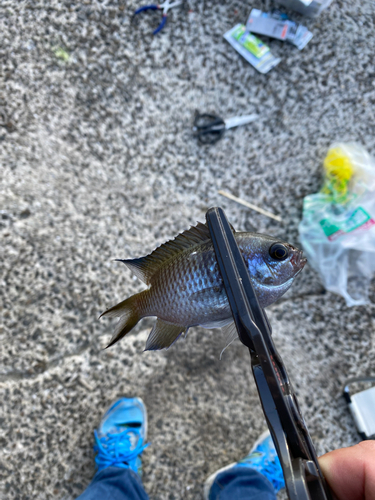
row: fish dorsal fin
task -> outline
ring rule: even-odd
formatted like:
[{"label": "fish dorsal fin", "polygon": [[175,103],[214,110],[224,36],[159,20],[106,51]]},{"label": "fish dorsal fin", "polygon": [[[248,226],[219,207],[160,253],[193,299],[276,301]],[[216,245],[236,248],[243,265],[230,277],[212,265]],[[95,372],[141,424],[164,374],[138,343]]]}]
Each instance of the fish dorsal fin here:
[{"label": "fish dorsal fin", "polygon": [[151,278],[160,268],[165,262],[183,251],[196,245],[200,244],[209,240],[210,236],[209,230],[206,224],[198,222],[196,226],[194,226],[178,235],[177,237],[163,244],[157,248],[150,254],[142,258],[125,260],[117,259],[126,264],[137,277],[146,284],[150,284]]}]

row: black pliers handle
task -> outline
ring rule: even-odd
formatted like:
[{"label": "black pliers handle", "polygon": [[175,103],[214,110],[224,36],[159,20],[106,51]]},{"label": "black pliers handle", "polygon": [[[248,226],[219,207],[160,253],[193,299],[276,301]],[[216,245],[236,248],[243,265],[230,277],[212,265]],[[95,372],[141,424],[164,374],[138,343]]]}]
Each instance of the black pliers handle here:
[{"label": "black pliers handle", "polygon": [[250,280],[249,274],[225,214],[221,208],[212,208],[207,212],[206,217],[218,264],[240,340],[250,351],[252,369],[263,409],[282,467],[289,500],[331,500],[332,496],[320,469],[315,450],[303,418],[293,389],[282,360],[277,352],[271,336],[272,330],[265,312],[260,306]]}]

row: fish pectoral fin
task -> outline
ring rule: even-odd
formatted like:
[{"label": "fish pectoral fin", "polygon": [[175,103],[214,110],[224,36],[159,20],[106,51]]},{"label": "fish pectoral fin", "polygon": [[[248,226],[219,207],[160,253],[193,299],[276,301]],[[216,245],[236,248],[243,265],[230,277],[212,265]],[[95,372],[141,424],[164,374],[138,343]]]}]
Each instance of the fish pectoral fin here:
[{"label": "fish pectoral fin", "polygon": [[200,323],[202,324],[198,325],[206,329],[221,328],[225,327],[226,326],[230,323],[233,323],[233,318],[231,317],[226,319],[217,321],[213,321],[205,323]]},{"label": "fish pectoral fin", "polygon": [[213,286],[215,287],[206,288],[193,293],[190,295],[189,299],[196,302],[200,302],[203,306],[205,304],[209,305],[213,305],[212,304],[213,297],[217,299],[218,295],[220,295],[225,294],[223,286]]},{"label": "fish pectoral fin", "polygon": [[239,338],[238,335],[237,329],[234,321],[232,321],[232,322],[223,327],[222,330],[225,336],[225,346],[221,352],[220,356],[220,360],[221,359],[224,352],[233,342]]},{"label": "fish pectoral fin", "polygon": [[157,350],[170,347],[177,339],[183,332],[187,331],[187,326],[182,325],[178,325],[171,323],[165,321],[158,318],[151,331],[147,340],[146,345],[145,351],[150,350]]}]

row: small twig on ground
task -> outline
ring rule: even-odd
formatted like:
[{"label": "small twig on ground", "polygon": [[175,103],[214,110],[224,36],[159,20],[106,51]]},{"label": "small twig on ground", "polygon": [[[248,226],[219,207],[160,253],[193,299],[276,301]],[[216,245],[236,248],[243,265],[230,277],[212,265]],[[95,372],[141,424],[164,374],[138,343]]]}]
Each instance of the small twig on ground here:
[{"label": "small twig on ground", "polygon": [[225,191],[221,190],[218,191],[219,194],[228,198],[253,210],[258,212],[279,222],[283,222],[282,221],[281,217],[273,214],[244,200],[233,195]]}]

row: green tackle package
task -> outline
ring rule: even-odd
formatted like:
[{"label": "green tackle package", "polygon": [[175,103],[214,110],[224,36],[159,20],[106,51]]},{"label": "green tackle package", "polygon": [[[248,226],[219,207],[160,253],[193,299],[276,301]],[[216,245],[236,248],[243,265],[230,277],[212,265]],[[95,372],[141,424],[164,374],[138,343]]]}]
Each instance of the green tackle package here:
[{"label": "green tackle package", "polygon": [[281,60],[280,58],[276,58],[271,52],[268,46],[258,38],[247,30],[246,26],[242,24],[237,24],[236,26],[224,34],[224,38],[231,44],[233,48],[243,56],[251,65],[261,73],[266,73],[278,64]]}]

